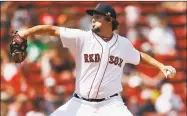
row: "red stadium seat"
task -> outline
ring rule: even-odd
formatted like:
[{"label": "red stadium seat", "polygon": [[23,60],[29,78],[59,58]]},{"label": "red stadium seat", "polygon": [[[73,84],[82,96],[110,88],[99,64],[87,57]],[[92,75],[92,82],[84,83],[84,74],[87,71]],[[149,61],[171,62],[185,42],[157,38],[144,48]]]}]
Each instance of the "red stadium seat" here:
[{"label": "red stadium seat", "polygon": [[175,25],[181,25],[181,24],[185,25],[187,23],[186,19],[186,15],[185,14],[181,16],[171,16],[167,19],[169,19],[169,23]]},{"label": "red stadium seat", "polygon": [[166,63],[164,62],[168,63],[166,62],[174,60],[178,57],[176,55],[178,54],[170,55],[163,55],[155,54],[154,57],[155,59],[161,62]]},{"label": "red stadium seat", "polygon": [[[165,116],[167,115],[156,113],[145,113],[144,116]],[[186,116],[186,113],[184,112],[180,113],[176,116]]]},{"label": "red stadium seat", "polygon": [[145,16],[141,16],[140,19],[140,24],[146,24],[146,17]]},{"label": "red stadium seat", "polygon": [[186,71],[187,68],[187,63],[186,58],[183,63],[183,66]]},{"label": "red stadium seat", "polygon": [[187,85],[183,82],[184,83],[174,83],[172,84],[174,88],[175,93],[180,94],[180,93],[184,93],[184,89],[186,86]]},{"label": "red stadium seat", "polygon": [[[167,8],[165,8],[165,12],[169,14],[180,13],[185,13],[186,12],[186,8],[182,9],[173,8],[175,9]],[[185,3],[184,2],[184,4],[185,4]]]},{"label": "red stadium seat", "polygon": [[171,82],[176,81],[180,81],[185,79],[186,77],[185,73],[183,72],[177,72],[175,77],[171,78],[169,78],[167,79]]},{"label": "red stadium seat", "polygon": [[124,6],[115,5],[113,6],[117,14],[125,12],[124,11]]},{"label": "red stadium seat", "polygon": [[155,113],[145,113],[144,116],[165,116],[165,115],[157,113],[153,112]]},{"label": "red stadium seat", "polygon": [[117,21],[121,24],[125,22],[125,17],[122,15],[121,15],[117,17]]},{"label": "red stadium seat", "polygon": [[186,116],[186,112],[181,112],[183,113],[178,114],[178,116]]},{"label": "red stadium seat", "polygon": [[56,2],[54,3],[64,5],[62,4],[66,5],[64,4],[70,4],[70,1],[62,1],[64,2],[60,1],[62,2]]},{"label": "red stadium seat", "polygon": [[85,5],[91,5],[93,6],[98,3],[94,1],[90,1],[78,2],[77,0],[78,4]]},{"label": "red stadium seat", "polygon": [[[179,54],[182,58],[182,59],[186,60],[187,56],[187,50],[185,49],[181,49],[183,50],[179,50]],[[187,46],[187,45],[186,44],[186,46]]]},{"label": "red stadium seat", "polygon": [[177,38],[186,38],[186,27],[185,26],[183,27],[177,28],[173,28],[173,30]]},{"label": "red stadium seat", "polygon": [[183,72],[178,72],[177,71],[176,76],[175,78],[180,79],[185,79],[186,78],[186,74]]},{"label": "red stadium seat", "polygon": [[151,6],[146,6],[148,5],[144,6],[143,5],[139,7],[141,8],[140,9],[142,13],[151,13],[155,11],[155,7]]},{"label": "red stadium seat", "polygon": [[170,60],[166,61],[165,60],[165,65],[170,65],[177,69],[179,69],[183,66],[182,65],[181,61],[176,61],[178,60],[172,61],[168,61]]},{"label": "red stadium seat", "polygon": [[53,4],[53,2],[48,1],[46,2],[38,2],[34,3],[38,5],[36,6],[42,6],[40,7],[48,6]]},{"label": "red stadium seat", "polygon": [[178,39],[177,42],[177,46],[180,48],[187,48],[187,42],[186,44],[187,40],[187,39]]},{"label": "red stadium seat", "polygon": [[80,15],[85,15],[87,9],[93,9],[93,7],[91,6],[86,6],[82,7],[77,7],[79,12],[76,12],[82,14]]},{"label": "red stadium seat", "polygon": [[140,3],[149,5],[153,6],[151,5],[157,5],[161,3],[157,1],[145,1]]}]

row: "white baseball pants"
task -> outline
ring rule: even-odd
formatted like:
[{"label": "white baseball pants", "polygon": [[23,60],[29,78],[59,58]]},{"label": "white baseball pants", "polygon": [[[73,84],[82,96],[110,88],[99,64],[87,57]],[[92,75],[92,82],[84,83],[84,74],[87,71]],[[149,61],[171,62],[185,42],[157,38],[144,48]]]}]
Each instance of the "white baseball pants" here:
[{"label": "white baseball pants", "polygon": [[101,102],[90,102],[80,99],[74,97],[70,99],[67,103],[63,105],[53,112],[50,116],[133,116],[124,104],[120,96],[116,96]]}]

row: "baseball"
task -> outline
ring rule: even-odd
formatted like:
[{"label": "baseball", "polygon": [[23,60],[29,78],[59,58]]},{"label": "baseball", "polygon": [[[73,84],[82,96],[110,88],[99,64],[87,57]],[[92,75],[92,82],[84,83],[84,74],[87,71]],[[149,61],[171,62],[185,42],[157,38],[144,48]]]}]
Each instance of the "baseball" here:
[{"label": "baseball", "polygon": [[172,75],[172,72],[171,71],[167,71],[166,73],[168,78],[169,76],[171,79]]}]

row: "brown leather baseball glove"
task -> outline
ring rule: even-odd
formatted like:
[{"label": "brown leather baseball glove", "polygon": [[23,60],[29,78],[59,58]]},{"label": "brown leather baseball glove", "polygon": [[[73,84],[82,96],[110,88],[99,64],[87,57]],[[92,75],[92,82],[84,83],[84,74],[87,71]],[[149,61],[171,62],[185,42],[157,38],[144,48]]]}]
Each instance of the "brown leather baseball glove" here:
[{"label": "brown leather baseball glove", "polygon": [[21,37],[17,32],[16,30],[15,34],[14,32],[12,38],[10,45],[10,51],[12,58],[15,63],[20,63],[25,59],[27,55],[27,50],[26,52],[27,46],[27,40]]}]

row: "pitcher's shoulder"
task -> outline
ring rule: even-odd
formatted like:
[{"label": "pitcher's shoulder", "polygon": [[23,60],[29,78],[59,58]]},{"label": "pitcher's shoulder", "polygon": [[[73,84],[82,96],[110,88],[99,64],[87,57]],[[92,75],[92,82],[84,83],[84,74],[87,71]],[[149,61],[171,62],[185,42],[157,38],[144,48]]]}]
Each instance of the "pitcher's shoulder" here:
[{"label": "pitcher's shoulder", "polygon": [[83,33],[81,33],[85,35],[83,36],[92,36],[92,31],[88,31],[82,30]]},{"label": "pitcher's shoulder", "polygon": [[123,43],[126,42],[124,43],[129,43],[130,41],[125,37],[118,34],[116,34],[118,38],[118,42],[119,41]]}]

